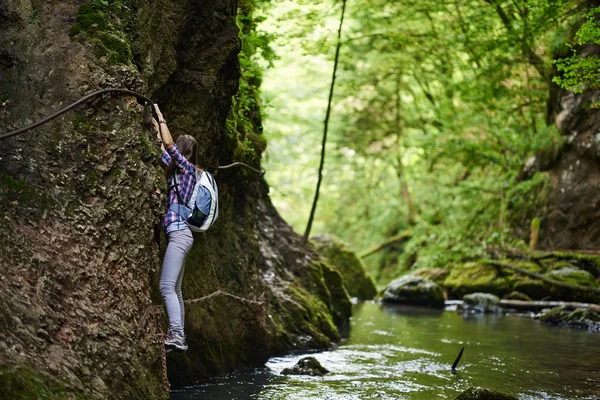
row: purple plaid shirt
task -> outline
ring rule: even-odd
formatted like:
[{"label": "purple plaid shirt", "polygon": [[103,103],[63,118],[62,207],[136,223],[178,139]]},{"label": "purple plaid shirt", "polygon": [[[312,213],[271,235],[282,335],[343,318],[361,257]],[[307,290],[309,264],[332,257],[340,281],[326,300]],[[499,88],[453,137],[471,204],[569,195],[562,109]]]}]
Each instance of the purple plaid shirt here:
[{"label": "purple plaid shirt", "polygon": [[[195,166],[188,161],[180,152],[174,143],[173,146],[163,151],[162,162],[168,166],[172,160],[176,166],[175,174],[178,173],[179,189],[179,193],[183,202],[188,203],[196,183],[195,172]],[[172,210],[168,210],[162,225],[166,228],[171,224],[175,222],[181,223],[181,225],[176,227],[182,229],[187,228],[184,219],[180,217]],[[171,176],[168,180],[168,199],[169,205],[174,203],[179,204],[178,197],[175,188],[175,179]]]}]

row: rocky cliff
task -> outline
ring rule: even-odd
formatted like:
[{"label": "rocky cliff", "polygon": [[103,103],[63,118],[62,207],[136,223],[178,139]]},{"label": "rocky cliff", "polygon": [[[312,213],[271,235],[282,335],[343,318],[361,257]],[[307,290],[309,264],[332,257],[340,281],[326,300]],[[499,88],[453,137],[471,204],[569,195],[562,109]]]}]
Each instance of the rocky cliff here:
[{"label": "rocky cliff", "polygon": [[[600,192],[598,188],[600,184],[600,109],[598,105],[600,101],[600,89],[588,89],[579,94],[559,88],[556,84],[552,84],[549,96],[547,115],[548,124],[557,126],[564,140],[559,149],[554,149],[548,154],[539,154],[527,161],[524,170],[525,176],[532,179],[532,186],[535,199],[531,203],[532,207],[527,209],[517,229],[517,233],[527,240],[529,236],[531,219],[537,217],[541,219],[539,238],[539,248],[553,250],[600,250],[600,224]],[[597,56],[600,52],[600,47],[587,46],[579,52],[580,56]],[[556,59],[569,54],[556,54]]]},{"label": "rocky cliff", "polygon": [[[0,398],[166,398],[168,390],[163,378],[164,368],[160,342],[166,326],[157,285],[160,261],[165,242],[159,226],[165,206],[165,186],[156,139],[141,123],[142,107],[132,98],[108,97],[96,100],[33,131],[0,142]],[[160,104],[174,134],[192,134],[201,144],[200,158],[208,169],[240,160],[258,165],[261,150],[249,137],[261,133],[235,130],[227,120],[240,78],[238,55],[241,45],[236,19],[239,4],[222,0],[194,1],[32,1],[10,0],[0,2],[0,134],[29,124],[94,90],[119,86],[144,93]],[[194,299],[221,289],[246,299],[261,300],[261,305],[223,296],[186,306],[186,329],[191,348],[184,356],[167,356],[169,378],[173,384],[191,383],[196,379],[264,361],[272,353],[307,347],[323,348],[339,338],[339,329],[349,318],[350,305],[339,274],[324,263],[280,218],[268,198],[268,187],[260,176],[242,168],[215,171],[220,191],[220,218],[206,235],[198,235],[187,262],[183,289],[185,298]]]}]

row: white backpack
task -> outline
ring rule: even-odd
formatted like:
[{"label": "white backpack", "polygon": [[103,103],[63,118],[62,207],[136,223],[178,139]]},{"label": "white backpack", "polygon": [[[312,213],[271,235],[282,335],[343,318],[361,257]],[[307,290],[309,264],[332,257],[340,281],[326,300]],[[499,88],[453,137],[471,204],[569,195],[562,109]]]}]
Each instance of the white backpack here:
[{"label": "white backpack", "polygon": [[[196,182],[191,196],[187,204],[183,205],[179,191],[179,181],[177,172],[174,174],[175,186],[178,199],[181,204],[172,204],[169,208],[185,220],[190,230],[194,232],[204,232],[210,228],[216,220],[218,216],[218,188],[213,176],[208,171],[195,171]],[[210,197],[210,204],[208,216],[200,211],[200,205],[205,201],[208,194]],[[200,189],[201,187],[207,188],[208,193]]]}]

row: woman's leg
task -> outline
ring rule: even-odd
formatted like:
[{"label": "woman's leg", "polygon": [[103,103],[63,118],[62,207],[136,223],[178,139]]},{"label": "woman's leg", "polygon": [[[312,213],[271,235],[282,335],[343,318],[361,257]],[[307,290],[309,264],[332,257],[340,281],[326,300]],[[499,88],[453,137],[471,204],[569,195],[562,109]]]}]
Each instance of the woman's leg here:
[{"label": "woman's leg", "polygon": [[183,332],[182,310],[183,302],[180,303],[181,293],[180,288],[178,293],[175,291],[179,280],[179,289],[180,287],[183,274],[183,264],[186,256],[193,243],[193,237],[189,229],[178,231],[174,231],[168,234],[168,244],[163,263],[160,282],[160,290],[165,301],[170,327],[173,331],[178,331]]},{"label": "woman's leg", "polygon": [[182,331],[184,329],[185,321],[185,310],[181,287],[185,268],[185,261],[184,259],[184,263],[181,269],[181,271],[177,280],[175,290],[180,306],[180,313]]}]

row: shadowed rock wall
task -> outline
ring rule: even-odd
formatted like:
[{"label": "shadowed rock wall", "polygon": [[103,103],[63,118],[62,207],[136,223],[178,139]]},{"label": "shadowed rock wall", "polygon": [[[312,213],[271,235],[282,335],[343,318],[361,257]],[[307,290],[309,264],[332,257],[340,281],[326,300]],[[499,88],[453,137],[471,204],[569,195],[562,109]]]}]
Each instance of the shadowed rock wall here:
[{"label": "shadowed rock wall", "polygon": [[[157,287],[160,259],[166,242],[158,227],[165,208],[165,187],[156,139],[141,124],[141,107],[131,98],[106,98],[81,107],[34,131],[0,142],[0,398],[25,398],[166,398],[159,342],[166,323],[156,311],[162,303]],[[8,0],[0,3],[0,133],[29,124],[94,90],[107,87],[123,87],[143,92],[160,103],[174,135],[193,134],[201,144],[200,163],[209,167],[233,162],[245,138],[226,129],[226,119],[238,84],[240,43],[236,21],[237,4],[224,1],[129,1],[115,2],[53,1],[49,2]],[[220,191],[220,218],[208,234],[198,236],[187,261],[183,292],[188,300],[222,289],[253,300],[264,294],[265,306],[255,306],[224,297],[186,307],[186,329],[191,349],[183,356],[168,356],[170,382],[180,384],[264,361],[270,353],[308,347],[324,348],[340,337],[335,323],[347,321],[350,311],[340,277],[294,234],[272,207],[263,179],[237,168],[216,173]]]}]

